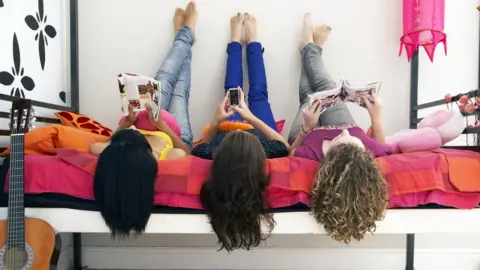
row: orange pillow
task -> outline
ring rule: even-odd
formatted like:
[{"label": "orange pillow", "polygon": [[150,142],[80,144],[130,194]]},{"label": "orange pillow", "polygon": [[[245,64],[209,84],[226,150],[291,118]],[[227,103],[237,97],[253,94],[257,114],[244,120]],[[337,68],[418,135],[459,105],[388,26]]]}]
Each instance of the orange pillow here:
[{"label": "orange pillow", "polygon": [[[25,134],[24,141],[24,152],[26,155],[37,154],[54,154],[52,150],[54,147],[53,138],[56,134],[56,131],[50,126],[45,126],[32,130]],[[6,150],[1,153],[0,152],[0,156],[6,156],[10,154],[10,145]]]},{"label": "orange pillow", "polygon": [[[48,125],[33,130],[25,134],[24,144],[25,146],[25,154],[30,155],[34,154],[43,155],[51,155],[55,154],[55,148],[67,148],[76,149],[80,151],[88,152],[91,144],[97,142],[107,142],[110,138],[98,134],[94,134],[87,131],[71,127],[56,125]],[[10,146],[4,152],[0,153],[0,156],[7,156],[10,152]]]},{"label": "orange pillow", "polygon": [[109,137],[113,134],[113,131],[107,127],[104,126],[91,118],[78,113],[71,112],[67,111],[55,112],[55,114],[61,121],[61,125],[73,127],[87,131],[96,134],[98,134]]}]

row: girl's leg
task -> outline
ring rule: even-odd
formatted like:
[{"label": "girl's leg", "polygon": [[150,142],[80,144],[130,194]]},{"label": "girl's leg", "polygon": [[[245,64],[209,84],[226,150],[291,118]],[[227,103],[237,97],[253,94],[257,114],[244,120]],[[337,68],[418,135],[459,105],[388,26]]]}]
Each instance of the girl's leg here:
[{"label": "girl's leg", "polygon": [[[327,71],[322,58],[322,48],[313,43],[308,43],[301,51],[301,56],[302,76],[300,80],[300,87],[299,91],[300,99],[300,106],[290,131],[289,136],[289,141],[292,141],[298,135],[301,130],[301,127],[303,123],[303,110],[309,105],[308,95],[313,93],[332,89],[336,87],[335,83],[331,78]],[[336,119],[327,118],[327,124],[322,119],[322,115],[324,115],[341,104],[346,105],[340,101],[337,105],[322,113],[319,118],[319,125],[335,125],[330,123]],[[351,115],[346,107],[345,107],[347,115]],[[309,82],[304,82],[305,78]]]},{"label": "girl's leg", "polygon": [[[242,26],[243,22],[243,15],[239,14],[231,18],[231,22],[232,40],[227,47],[227,55],[226,72],[224,88],[225,92],[223,93],[226,94],[229,88],[234,88],[241,87],[243,90],[243,71],[241,35]],[[230,117],[228,121],[243,121],[238,113],[236,113]]]},{"label": "girl's leg", "polygon": [[155,79],[161,82],[161,108],[165,110],[169,109],[172,94],[178,75],[179,71],[191,49],[194,42],[194,29],[196,24],[197,14],[197,6],[192,0],[187,6],[185,11],[181,9],[176,9],[174,17],[174,28],[177,33],[174,40],[172,47],[157,73]]},{"label": "girl's leg", "polygon": [[187,56],[190,52],[194,40],[194,36],[192,31],[189,27],[185,26],[180,29],[175,38],[173,45],[164,61],[156,75],[155,79],[161,82],[161,108],[166,110],[170,107],[171,98],[175,83],[177,79],[180,68],[183,64]]},{"label": "girl's leg", "polygon": [[[312,88],[314,92],[329,90],[337,86],[330,76],[323,61],[322,55],[323,51],[322,47],[330,32],[330,28],[327,26],[321,26],[316,28],[313,35],[314,43],[309,43],[302,51],[302,65]],[[336,105],[328,109],[320,115],[319,126],[331,126],[347,124],[356,124],[346,105],[344,102],[338,102]]]},{"label": "girl's leg", "polygon": [[193,143],[193,136],[190,123],[189,114],[189,102],[191,74],[191,64],[192,54],[190,50],[180,68],[176,82],[174,88],[172,92],[169,106],[168,110],[174,117],[179,125],[181,133],[181,138],[185,143],[191,147]]},{"label": "girl's leg", "polygon": [[308,95],[312,94],[313,90],[311,89],[309,81],[307,77],[304,69],[302,64],[301,71],[301,75],[299,83],[299,108],[296,116],[291,127],[288,138],[289,142],[292,142],[295,137],[299,134],[303,121],[303,110],[308,103]]},{"label": "girl's leg", "polygon": [[247,59],[249,82],[250,86],[248,96],[248,102],[250,111],[258,118],[274,130],[277,130],[274,118],[268,99],[267,82],[263,56],[263,49],[261,44],[257,42],[256,31],[256,19],[252,16],[247,14],[245,18],[245,25],[249,43],[247,46]]}]

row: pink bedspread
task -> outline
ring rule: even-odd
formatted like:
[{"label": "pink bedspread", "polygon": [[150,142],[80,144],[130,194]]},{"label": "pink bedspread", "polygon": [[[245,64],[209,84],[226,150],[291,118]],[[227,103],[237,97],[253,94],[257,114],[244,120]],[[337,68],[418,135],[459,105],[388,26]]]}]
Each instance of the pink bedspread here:
[{"label": "pink bedspread", "polygon": [[[448,163],[448,158],[461,157],[480,161],[480,156],[476,153],[465,151],[440,150],[429,152],[394,155],[378,159],[389,185],[390,200],[389,207],[413,207],[430,203],[459,208],[473,208],[479,205],[480,199],[480,192],[461,192],[450,182],[452,177]],[[72,163],[72,150],[59,149],[57,156],[28,155],[25,159],[25,194],[57,193],[83,199],[93,200],[93,177],[89,172]],[[156,185],[154,204],[175,207],[197,209],[202,209],[198,195],[169,191],[168,187],[157,189],[163,185]],[[291,206],[298,203],[309,204],[308,192],[293,189],[278,188],[278,182],[274,178],[268,192],[268,199],[271,207],[275,208]],[[78,155],[86,156],[85,152]],[[166,176],[162,176],[164,183]],[[68,155],[68,159],[63,155]]]}]

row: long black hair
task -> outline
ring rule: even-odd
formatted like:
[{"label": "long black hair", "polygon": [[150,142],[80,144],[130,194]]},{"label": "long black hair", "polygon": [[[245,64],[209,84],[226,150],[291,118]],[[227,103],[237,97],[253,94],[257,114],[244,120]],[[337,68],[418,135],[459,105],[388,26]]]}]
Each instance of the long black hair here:
[{"label": "long black hair", "polygon": [[135,130],[129,129],[117,131],[111,138],[110,143],[99,156],[94,178],[94,196],[104,220],[111,231],[112,237],[124,237],[129,236],[132,231],[139,234],[145,230],[153,207],[154,197],[154,183],[158,169],[156,160],[152,153],[152,148],[144,136]]},{"label": "long black hair", "polygon": [[246,132],[240,131],[228,133],[215,151],[209,180],[203,186],[200,195],[201,202],[208,216],[213,229],[217,236],[222,249],[229,251],[237,249],[244,249],[248,250],[259,245],[261,241],[267,238],[262,236],[261,224],[264,220],[268,230],[272,231],[274,224],[273,215],[266,211],[267,204],[265,198],[265,192],[268,185],[268,179],[266,175],[266,155],[258,138]]}]

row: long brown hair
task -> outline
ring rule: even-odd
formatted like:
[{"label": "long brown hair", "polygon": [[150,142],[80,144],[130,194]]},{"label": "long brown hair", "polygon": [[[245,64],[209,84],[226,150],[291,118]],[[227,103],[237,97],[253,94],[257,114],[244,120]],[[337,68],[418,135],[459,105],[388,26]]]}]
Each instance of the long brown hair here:
[{"label": "long brown hair", "polygon": [[229,251],[237,249],[248,249],[259,245],[261,241],[267,238],[262,236],[261,225],[262,219],[265,223],[270,232],[273,228],[274,222],[272,214],[266,211],[267,204],[265,198],[265,192],[268,185],[268,179],[266,175],[266,155],[258,138],[246,132],[236,131],[228,134],[222,141],[214,153],[210,179],[204,185],[201,191],[200,198],[213,229],[217,236],[222,249]]},{"label": "long brown hair", "polygon": [[326,232],[336,240],[348,243],[353,239],[360,241],[367,232],[374,232],[376,228],[376,221],[383,219],[388,201],[387,184],[371,153],[354,145],[342,144],[331,148],[327,153],[316,175],[312,190],[312,201],[311,210],[317,222],[322,224]]}]

